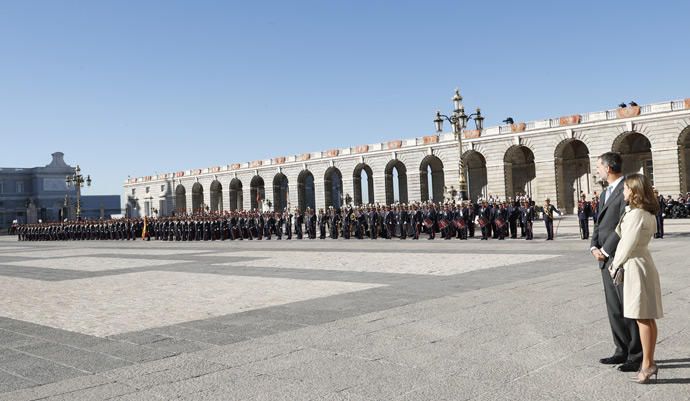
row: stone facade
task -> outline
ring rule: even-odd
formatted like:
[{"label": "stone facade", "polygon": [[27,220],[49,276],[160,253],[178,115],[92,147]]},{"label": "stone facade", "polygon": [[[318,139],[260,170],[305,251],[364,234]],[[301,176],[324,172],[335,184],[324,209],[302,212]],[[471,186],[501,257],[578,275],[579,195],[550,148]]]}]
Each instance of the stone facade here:
[{"label": "stone facade", "polygon": [[[439,202],[449,196],[446,187],[458,185],[459,144],[453,134],[443,133],[419,138],[355,146],[347,148],[231,164],[130,179],[123,185],[130,215],[169,215],[174,211],[251,209],[260,207],[265,200],[272,200],[276,209],[339,206],[350,196],[354,204],[406,202],[431,199]],[[467,177],[470,196],[473,200],[491,195],[503,198],[525,192],[539,202],[548,197],[567,214],[576,208],[577,195],[581,192],[591,195],[602,190],[601,177],[596,177],[596,160],[600,154],[611,150],[623,153],[625,173],[639,171],[649,176],[661,193],[674,194],[687,191],[690,172],[690,99],[610,110],[488,128],[481,132],[464,131],[462,158]]]}]

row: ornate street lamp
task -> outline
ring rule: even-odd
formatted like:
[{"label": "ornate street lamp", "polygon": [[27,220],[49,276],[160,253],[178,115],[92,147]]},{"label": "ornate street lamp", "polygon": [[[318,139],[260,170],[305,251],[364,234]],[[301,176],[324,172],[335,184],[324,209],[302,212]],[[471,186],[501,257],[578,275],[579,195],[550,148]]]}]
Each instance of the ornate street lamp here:
[{"label": "ornate street lamp", "polygon": [[85,184],[90,187],[92,181],[89,174],[85,179],[81,172],[79,165],[77,165],[75,169],[75,174],[66,176],[66,183],[68,187],[72,187],[76,188],[76,200],[77,204],[76,211],[76,219],[80,221],[81,211],[80,199],[81,195],[81,189]]},{"label": "ornate street lamp", "polygon": [[466,115],[462,102],[463,98],[460,94],[459,89],[455,89],[455,94],[452,99],[454,107],[454,111],[450,117],[442,114],[437,110],[434,121],[437,133],[443,133],[443,121],[446,120],[451,124],[453,132],[458,143],[458,185],[458,189],[460,200],[464,200],[468,199],[468,191],[467,184],[462,157],[462,134],[470,119],[474,119],[476,129],[480,132],[483,128],[483,118],[479,107],[474,114]]}]

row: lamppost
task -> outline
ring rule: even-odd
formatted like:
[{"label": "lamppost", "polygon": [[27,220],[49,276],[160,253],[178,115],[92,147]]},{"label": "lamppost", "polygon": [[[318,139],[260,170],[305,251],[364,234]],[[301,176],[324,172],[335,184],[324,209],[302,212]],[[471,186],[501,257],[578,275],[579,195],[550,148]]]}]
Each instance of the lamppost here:
[{"label": "lamppost", "polygon": [[81,172],[79,165],[77,165],[75,169],[75,174],[66,176],[66,183],[68,187],[75,187],[76,191],[76,219],[80,221],[81,210],[80,205],[81,189],[85,182],[87,186],[90,186],[92,181],[89,174],[85,179]]},{"label": "lamppost", "polygon": [[444,119],[450,122],[456,139],[458,143],[458,189],[460,200],[464,200],[468,199],[468,190],[462,157],[462,137],[463,131],[466,127],[469,119],[474,119],[475,125],[478,131],[482,131],[484,117],[481,116],[480,108],[477,108],[475,113],[470,114],[469,116],[465,114],[464,107],[462,103],[463,98],[460,94],[459,89],[455,89],[455,94],[452,99],[454,106],[453,114],[450,117],[442,114],[437,110],[434,121],[437,133],[443,133],[443,123]]}]

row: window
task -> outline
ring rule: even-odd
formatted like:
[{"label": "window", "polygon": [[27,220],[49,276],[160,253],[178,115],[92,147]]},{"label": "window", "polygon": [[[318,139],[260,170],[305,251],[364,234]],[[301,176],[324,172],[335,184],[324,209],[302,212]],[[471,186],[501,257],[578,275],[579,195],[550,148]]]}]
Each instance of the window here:
[{"label": "window", "polygon": [[161,185],[160,190],[162,192],[166,191],[165,190],[165,185]]},{"label": "window", "polygon": [[4,182],[2,181],[0,181],[0,194],[4,193]]},{"label": "window", "polygon": [[16,192],[19,193],[23,193],[24,191],[24,182],[18,181],[20,182],[16,182]]},{"label": "window", "polygon": [[147,195],[150,191],[150,187],[148,186],[146,187],[145,188],[145,193],[147,193]]},{"label": "window", "polygon": [[133,197],[136,193],[136,188],[132,188],[131,193]]}]

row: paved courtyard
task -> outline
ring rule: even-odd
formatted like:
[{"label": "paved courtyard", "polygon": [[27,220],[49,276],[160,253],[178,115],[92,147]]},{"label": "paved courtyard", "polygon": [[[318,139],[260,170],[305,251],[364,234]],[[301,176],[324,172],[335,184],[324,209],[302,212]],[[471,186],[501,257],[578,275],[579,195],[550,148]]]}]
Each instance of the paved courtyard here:
[{"label": "paved courtyard", "polygon": [[630,382],[630,375],[596,362],[613,351],[605,310],[600,274],[587,250],[589,242],[578,239],[576,219],[564,218],[558,225],[557,241],[544,241],[543,228],[538,226],[535,241],[352,240],[199,242],[188,243],[107,241],[19,243],[12,237],[0,237],[0,400],[493,400],[690,400],[690,269],[688,258],[690,220],[667,220],[667,237],[653,242],[653,254],[661,275],[666,317],[660,321],[657,357],[660,368],[659,383],[648,387]]}]

